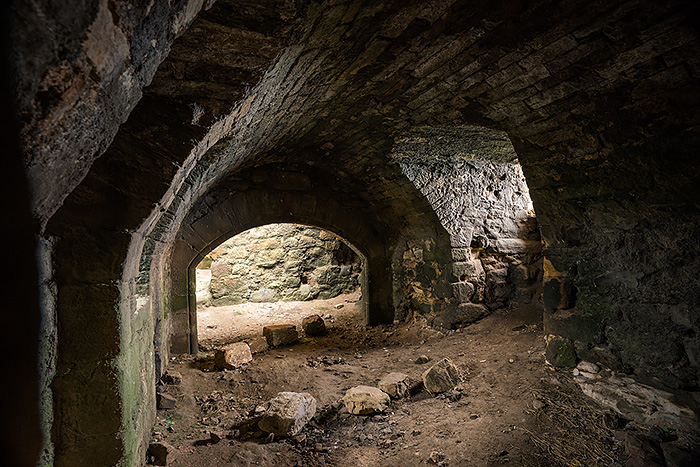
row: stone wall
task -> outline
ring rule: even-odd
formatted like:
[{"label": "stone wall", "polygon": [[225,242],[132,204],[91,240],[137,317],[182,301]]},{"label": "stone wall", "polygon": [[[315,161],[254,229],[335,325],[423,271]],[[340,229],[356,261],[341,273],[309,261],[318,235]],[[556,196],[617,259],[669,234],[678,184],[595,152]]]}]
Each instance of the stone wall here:
[{"label": "stone wall", "polygon": [[[541,307],[540,296],[542,289],[542,250],[538,226],[526,182],[512,145],[505,133],[480,127],[436,128],[423,127],[414,131],[395,146],[392,154],[406,176],[426,197],[449,235],[452,250],[450,278],[453,296],[458,304],[453,313],[441,317],[437,324],[449,327],[472,322],[491,311],[514,304]],[[407,245],[403,260],[405,269],[425,268],[423,256],[426,249],[416,245]]]},{"label": "stone wall", "polygon": [[[218,306],[248,302],[270,302],[282,300],[294,300],[299,301],[331,298],[340,294],[354,292],[360,284],[361,259],[341,238],[330,232],[312,227],[292,224],[273,224],[251,229],[236,236],[223,243],[209,254],[211,273],[211,281],[209,285],[209,303]],[[207,267],[207,260],[200,262],[200,267]]]}]

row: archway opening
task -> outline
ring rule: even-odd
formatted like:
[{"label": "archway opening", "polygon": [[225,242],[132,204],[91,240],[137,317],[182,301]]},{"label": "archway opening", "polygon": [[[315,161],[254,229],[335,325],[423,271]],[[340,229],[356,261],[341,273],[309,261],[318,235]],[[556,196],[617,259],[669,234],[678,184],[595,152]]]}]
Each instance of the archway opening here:
[{"label": "archway opening", "polygon": [[237,341],[251,340],[260,336],[264,327],[270,325],[293,324],[301,331],[303,318],[316,315],[329,322],[340,321],[344,322],[361,321],[366,313],[362,290],[367,259],[356,247],[332,232],[311,226],[287,223],[276,223],[253,228],[237,234],[216,247],[199,262],[195,269],[198,345],[201,350],[208,350]]}]

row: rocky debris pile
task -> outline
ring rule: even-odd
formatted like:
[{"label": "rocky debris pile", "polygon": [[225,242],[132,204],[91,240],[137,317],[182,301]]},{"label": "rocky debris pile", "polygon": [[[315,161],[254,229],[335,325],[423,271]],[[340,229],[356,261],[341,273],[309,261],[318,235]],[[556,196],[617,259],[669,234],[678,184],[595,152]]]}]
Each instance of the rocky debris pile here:
[{"label": "rocky debris pile", "polygon": [[449,358],[444,358],[425,371],[422,376],[423,383],[427,391],[433,394],[443,393],[452,389],[460,382],[459,370]]},{"label": "rocky debris pile", "polygon": [[296,327],[292,324],[283,324],[279,325],[275,325],[265,326],[263,329],[263,335],[266,339],[269,346],[272,347],[276,347],[295,344],[298,340],[299,336]]},{"label": "rocky debris pile", "polygon": [[320,336],[325,335],[327,331],[325,323],[322,317],[316,314],[305,317],[302,321],[302,330],[306,336]]},{"label": "rocky debris pile", "polygon": [[258,423],[258,427],[263,431],[269,433],[273,433],[277,436],[283,436],[288,437],[298,435],[306,424],[316,414],[316,399],[307,393],[283,392],[279,392],[276,397],[264,404],[261,418]]},{"label": "rocky debris pile", "polygon": [[390,396],[378,388],[362,385],[350,389],[346,392],[342,400],[346,408],[351,414],[360,415],[366,415],[383,412],[387,409],[390,402]]}]

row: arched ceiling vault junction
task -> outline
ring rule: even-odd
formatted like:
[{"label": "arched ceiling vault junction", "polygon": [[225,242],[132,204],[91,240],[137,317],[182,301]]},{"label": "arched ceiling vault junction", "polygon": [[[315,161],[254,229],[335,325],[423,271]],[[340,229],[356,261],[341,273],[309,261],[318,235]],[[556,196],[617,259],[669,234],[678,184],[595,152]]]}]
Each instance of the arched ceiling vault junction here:
[{"label": "arched ceiling vault junction", "polygon": [[[81,451],[108,450],[107,460],[138,451],[139,408],[124,402],[143,389],[133,387],[131,367],[148,366],[148,349],[129,344],[152,331],[148,313],[139,314],[138,276],[171,245],[189,209],[224,178],[260,164],[301,164],[341,178],[342,186],[364,202],[367,214],[398,230],[418,227],[433,211],[388,156],[396,140],[416,126],[439,127],[478,125],[505,130],[512,140],[528,182],[546,246],[545,323],[549,331],[575,339],[578,351],[673,390],[697,390],[700,373],[698,261],[700,241],[697,189],[698,171],[700,75],[697,1],[473,1],[461,0],[409,1],[180,1],[141,5],[105,0],[83,10],[34,4],[15,7],[14,61],[28,175],[33,191],[34,212],[47,237],[56,237],[53,259],[57,288],[58,370],[55,384],[56,426],[72,427],[54,432],[58,451],[79,460]],[[99,401],[81,401],[70,395],[84,384],[103,386],[110,403],[127,415],[96,428],[91,417]],[[79,444],[74,437],[102,432],[110,441]],[[85,338],[91,333],[105,337],[100,344]],[[116,375],[108,368],[120,358]],[[114,441],[115,431],[130,433]]]}]

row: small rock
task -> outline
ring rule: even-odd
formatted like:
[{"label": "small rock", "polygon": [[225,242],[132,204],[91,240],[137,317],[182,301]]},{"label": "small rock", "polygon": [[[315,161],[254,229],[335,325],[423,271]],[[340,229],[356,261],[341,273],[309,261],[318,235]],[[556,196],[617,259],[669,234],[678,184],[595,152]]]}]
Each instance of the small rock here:
[{"label": "small rock", "polygon": [[584,372],[591,373],[595,375],[596,374],[600,371],[600,369],[596,364],[589,362],[585,361],[581,361],[576,365],[577,369],[578,369]]},{"label": "small rock", "polygon": [[335,309],[342,309],[344,306],[344,304],[340,303],[341,304],[336,304],[335,307]]},{"label": "small rock", "polygon": [[176,399],[170,395],[162,393],[157,393],[157,409],[174,409],[176,406]]},{"label": "small rock", "polygon": [[455,387],[459,382],[459,372],[456,366],[448,359],[444,358],[423,373],[422,377],[425,388],[432,394],[442,393]]},{"label": "small rock", "polygon": [[390,373],[383,377],[378,384],[378,388],[389,395],[392,398],[396,399],[405,397],[409,395],[412,381],[408,375],[401,373]]},{"label": "small rock", "polygon": [[161,378],[164,383],[173,385],[177,385],[181,384],[182,380],[182,376],[181,373],[174,371],[167,371]]},{"label": "small rock", "polygon": [[216,431],[210,431],[210,436],[211,444],[215,444],[219,442],[226,437],[223,433]]},{"label": "small rock", "polygon": [[306,444],[307,437],[306,434],[302,433],[293,437],[292,440],[295,444],[299,445],[303,445],[302,446]]},{"label": "small rock", "polygon": [[250,348],[245,342],[235,342],[215,351],[215,356],[214,360],[216,369],[220,370],[225,369],[232,369],[239,368],[246,364],[251,362],[253,358]]},{"label": "small rock", "polygon": [[155,443],[151,443],[148,448],[146,453],[147,465],[167,466],[167,458],[170,448],[169,444],[162,442]]},{"label": "small rock", "polygon": [[302,321],[302,329],[305,335],[310,336],[318,336],[326,334],[326,326],[324,320],[318,315],[311,315],[306,317]]},{"label": "small rock", "polygon": [[298,340],[298,333],[295,326],[291,324],[283,324],[281,325],[275,325],[265,326],[263,329],[263,335],[266,339],[269,346],[274,347],[285,345],[290,345],[296,343]]},{"label": "small rock", "polygon": [[576,353],[573,344],[570,340],[557,336],[551,335],[547,337],[546,356],[547,361],[552,365],[556,367],[561,367],[572,368],[576,366]]},{"label": "small rock", "polygon": [[248,342],[248,344],[251,354],[255,355],[263,352],[267,351],[268,347],[267,339],[264,337],[255,337]]},{"label": "small rock", "polygon": [[417,364],[424,364],[430,361],[432,359],[426,355],[422,355],[418,357],[415,362]]},{"label": "small rock", "polygon": [[441,466],[448,465],[444,462],[445,456],[444,454],[437,451],[432,451],[428,459],[428,464],[441,465]]},{"label": "small rock", "polygon": [[378,388],[361,385],[348,390],[342,399],[348,412],[357,415],[365,415],[384,412],[387,408],[390,401],[390,396]]},{"label": "small rock", "polygon": [[268,402],[266,410],[258,423],[258,427],[262,430],[269,433],[273,433],[278,436],[294,436],[299,434],[308,421],[316,414],[316,400],[309,393],[279,392],[277,396]]},{"label": "small rock", "polygon": [[539,410],[545,407],[545,403],[537,399],[533,401],[532,406],[534,410]]}]

